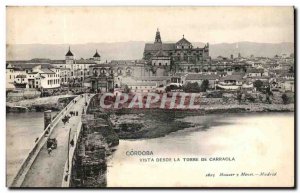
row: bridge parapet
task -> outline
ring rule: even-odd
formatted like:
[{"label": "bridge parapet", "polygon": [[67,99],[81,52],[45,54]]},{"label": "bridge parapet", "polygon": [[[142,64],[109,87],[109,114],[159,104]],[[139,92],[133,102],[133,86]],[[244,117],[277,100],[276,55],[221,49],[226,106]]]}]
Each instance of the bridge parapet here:
[{"label": "bridge parapet", "polygon": [[85,124],[85,122],[83,122],[88,120],[90,116],[87,115],[88,110],[90,103],[92,100],[96,95],[91,95],[86,102],[87,102],[87,106],[84,106],[84,114],[82,114],[81,120],[78,125],[76,131],[76,132],[73,138],[74,144],[74,146],[71,146],[69,149],[68,159],[66,161],[64,168],[63,177],[61,187],[68,188],[66,187],[70,187],[70,182],[72,174],[72,168],[75,151],[78,145],[78,139],[80,136],[82,129],[83,124]]},{"label": "bridge parapet", "polygon": [[[64,115],[66,115],[74,104],[73,102],[74,98],[65,108],[61,110],[59,114],[57,115],[56,116],[46,128],[35,143],[34,145],[29,152],[28,155],[23,161],[12,180],[10,187],[20,187],[24,180],[26,175],[32,164],[36,158],[39,152],[46,142],[55,127],[61,120]],[[81,96],[78,96],[74,99],[76,100]]]}]

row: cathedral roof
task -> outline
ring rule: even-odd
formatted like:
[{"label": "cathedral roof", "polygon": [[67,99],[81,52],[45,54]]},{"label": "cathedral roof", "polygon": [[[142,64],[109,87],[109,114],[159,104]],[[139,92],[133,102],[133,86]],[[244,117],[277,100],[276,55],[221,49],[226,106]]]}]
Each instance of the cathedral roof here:
[{"label": "cathedral roof", "polygon": [[165,51],[174,50],[175,48],[175,44],[173,43],[164,43],[160,44],[150,43],[146,43],[145,46],[145,51],[157,51],[161,50],[161,49]]},{"label": "cathedral roof", "polygon": [[154,56],[159,57],[168,57],[169,55],[165,52],[163,50],[159,50]]},{"label": "cathedral roof", "polygon": [[177,44],[191,44],[189,41],[184,38],[184,35],[183,38],[176,43]]}]

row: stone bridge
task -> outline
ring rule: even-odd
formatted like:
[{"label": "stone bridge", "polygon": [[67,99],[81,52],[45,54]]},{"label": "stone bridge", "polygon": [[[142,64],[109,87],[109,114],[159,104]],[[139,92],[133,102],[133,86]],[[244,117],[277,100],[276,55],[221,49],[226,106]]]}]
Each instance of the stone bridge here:
[{"label": "stone bridge", "polygon": [[[86,107],[85,103],[89,104],[90,100],[94,95],[83,94],[78,96],[65,107],[52,121],[44,131],[26,157],[14,177],[10,187],[64,187],[68,181],[68,164],[74,150],[69,142],[70,138],[76,141],[82,126],[81,118],[86,112],[88,105]],[[47,149],[47,138],[57,138],[57,147],[49,155]],[[69,119],[69,123],[64,124],[61,119],[66,115],[70,113],[70,111],[78,111],[78,116],[73,116]],[[77,103],[73,103],[75,99]],[[67,180],[61,180],[66,178]]]}]

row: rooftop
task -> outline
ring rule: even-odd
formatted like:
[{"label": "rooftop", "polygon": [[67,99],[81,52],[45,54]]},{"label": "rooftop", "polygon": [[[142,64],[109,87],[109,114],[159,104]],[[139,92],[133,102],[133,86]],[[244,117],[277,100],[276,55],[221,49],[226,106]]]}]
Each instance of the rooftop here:
[{"label": "rooftop", "polygon": [[186,80],[214,80],[219,79],[219,76],[214,74],[189,74],[186,76]]}]

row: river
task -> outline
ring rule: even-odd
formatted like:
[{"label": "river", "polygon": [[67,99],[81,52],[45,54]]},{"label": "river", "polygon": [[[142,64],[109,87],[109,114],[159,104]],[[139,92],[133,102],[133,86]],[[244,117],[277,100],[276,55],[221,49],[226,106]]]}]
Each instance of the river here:
[{"label": "river", "polygon": [[[44,112],[27,112],[25,113],[7,113],[6,116],[6,162],[7,184],[10,184],[13,176],[17,171],[21,164],[28,154],[30,150],[35,144],[35,139],[41,135],[43,131],[44,123]],[[58,112],[52,112],[52,118],[54,115]]]},{"label": "river", "polygon": [[[120,140],[120,143],[108,162],[107,181],[109,187],[173,187],[224,186],[275,186],[279,185],[287,186],[291,185],[293,181],[294,131],[294,113],[253,113],[251,114],[229,114],[185,117],[184,121],[194,123],[195,126],[172,133],[164,137],[151,139],[131,140]],[[261,172],[276,174],[274,176],[236,177],[220,176],[220,173],[229,174],[261,174]],[[154,155],[134,156],[125,154],[131,151],[151,151]],[[229,157],[225,159],[234,161],[213,161],[220,157]],[[188,161],[183,158],[193,158],[198,161]],[[196,125],[199,122],[203,123],[203,119],[206,119],[205,124]],[[214,174],[214,177],[208,177],[208,174]],[[204,158],[208,161],[199,161]]]},{"label": "river", "polygon": [[[193,127],[171,133],[163,137],[151,139],[129,140],[121,140],[115,152],[109,158],[107,176],[107,182],[109,187],[118,187],[125,186],[130,187],[153,186],[167,187],[180,186],[243,186],[247,185],[266,186],[272,186],[280,181],[281,184],[290,184],[293,179],[293,175],[294,115],[293,113],[253,113],[251,114],[225,114],[201,116],[191,116],[183,118],[183,121],[192,123]],[[43,132],[43,113],[39,112],[28,112],[26,113],[7,113],[6,115],[7,173],[7,182],[9,184],[13,175],[16,171],[34,143],[35,139]],[[277,172],[276,177],[271,177],[262,183],[262,179],[267,177],[254,178],[248,177],[243,178],[221,177],[216,176],[221,172],[227,173],[252,172]],[[154,156],[127,156],[126,152],[131,150],[136,151],[152,151]],[[225,157],[234,158],[236,161],[210,161],[208,160],[217,157]],[[207,161],[184,161],[183,158],[206,158]],[[139,158],[153,158],[155,162],[141,162]],[[168,158],[172,160],[171,162],[164,162],[160,159],[160,162],[156,162],[156,158]],[[215,177],[206,177],[207,173],[215,174]],[[174,159],[180,159],[180,161],[174,161]]]}]

